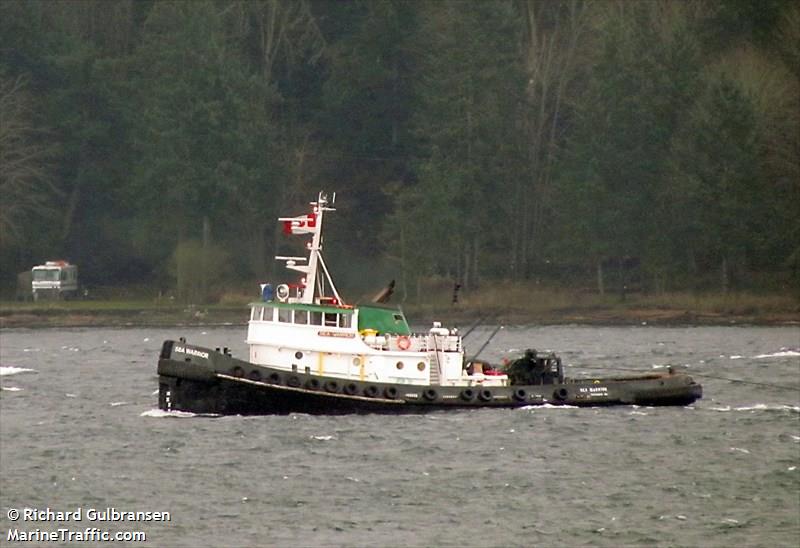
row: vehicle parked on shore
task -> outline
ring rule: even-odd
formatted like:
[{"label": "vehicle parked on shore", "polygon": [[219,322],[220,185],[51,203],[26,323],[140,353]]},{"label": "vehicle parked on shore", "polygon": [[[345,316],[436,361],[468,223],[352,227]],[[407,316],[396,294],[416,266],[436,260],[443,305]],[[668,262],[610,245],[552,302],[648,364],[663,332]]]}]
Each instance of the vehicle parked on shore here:
[{"label": "vehicle parked on shore", "polygon": [[31,271],[32,275],[31,290],[34,301],[49,299],[62,300],[77,298],[78,294],[78,267],[64,260],[53,260],[41,265],[34,266]]}]

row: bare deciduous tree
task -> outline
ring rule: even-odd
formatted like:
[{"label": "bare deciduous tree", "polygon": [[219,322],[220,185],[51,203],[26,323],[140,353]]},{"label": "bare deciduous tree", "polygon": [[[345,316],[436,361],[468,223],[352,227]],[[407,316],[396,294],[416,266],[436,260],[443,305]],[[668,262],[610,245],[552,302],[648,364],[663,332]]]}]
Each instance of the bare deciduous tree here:
[{"label": "bare deciduous tree", "polygon": [[53,146],[44,138],[46,133],[32,123],[25,77],[13,78],[0,73],[0,248],[22,241],[27,226],[31,223],[46,217],[54,212],[54,200],[59,194],[54,184],[51,169]]},{"label": "bare deciduous tree", "polygon": [[231,4],[222,14],[234,22],[236,28],[235,33],[252,37],[263,77],[267,83],[272,83],[275,78],[273,74],[276,63],[280,57],[285,59],[287,71],[303,57],[315,62],[324,53],[325,41],[310,8],[309,2],[305,0],[286,2],[279,0],[260,0],[258,1],[242,1]]},{"label": "bare deciduous tree", "polygon": [[526,95],[524,107],[524,122],[528,139],[528,179],[517,186],[515,203],[517,210],[514,215],[521,225],[512,235],[517,277],[526,275],[531,259],[541,247],[542,228],[545,222],[544,206],[550,184],[551,169],[559,144],[562,113],[567,87],[575,76],[575,58],[588,21],[586,4],[580,0],[571,0],[565,3],[548,3],[535,0],[523,0],[518,4],[524,23],[524,32],[521,47],[527,78]]}]

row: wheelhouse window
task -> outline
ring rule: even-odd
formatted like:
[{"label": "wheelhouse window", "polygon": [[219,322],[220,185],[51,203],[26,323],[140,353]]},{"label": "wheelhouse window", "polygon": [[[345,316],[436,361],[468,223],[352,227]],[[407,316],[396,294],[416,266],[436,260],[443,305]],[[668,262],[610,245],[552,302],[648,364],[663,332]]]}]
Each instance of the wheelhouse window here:
[{"label": "wheelhouse window", "polygon": [[308,323],[308,312],[305,310],[296,310],[294,316],[294,323],[304,325]]},{"label": "wheelhouse window", "polygon": [[278,321],[284,323],[292,323],[292,309],[280,308],[278,310]]},{"label": "wheelhouse window", "polygon": [[339,326],[342,327],[347,328],[351,327],[351,321],[352,315],[348,314],[341,314],[340,317],[339,322]]},{"label": "wheelhouse window", "polygon": [[[251,310],[251,320],[256,321],[263,321],[265,313],[265,308],[262,306],[254,306]],[[269,314],[269,312],[266,313]]]},{"label": "wheelhouse window", "polygon": [[312,312],[314,311],[310,312],[310,324],[315,325],[322,325],[322,313],[320,312]]}]

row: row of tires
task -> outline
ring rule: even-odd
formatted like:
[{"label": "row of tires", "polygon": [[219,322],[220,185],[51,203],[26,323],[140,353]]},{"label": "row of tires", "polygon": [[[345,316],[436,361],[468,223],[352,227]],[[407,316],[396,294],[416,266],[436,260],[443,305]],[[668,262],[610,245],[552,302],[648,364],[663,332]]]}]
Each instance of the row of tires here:
[{"label": "row of tires", "polygon": [[[342,383],[333,379],[322,381],[315,377],[308,378],[304,383],[298,375],[290,374],[284,378],[279,372],[272,372],[265,379],[259,370],[253,369],[246,376],[249,380],[277,385],[285,385],[294,388],[304,388],[316,391],[322,391],[335,394],[340,393],[351,396],[362,395],[369,398],[384,397],[388,399],[397,399],[400,394],[395,386],[389,386],[382,389],[375,385],[367,385],[360,389],[356,383]],[[477,389],[465,388],[458,394],[461,400],[468,403],[477,399],[482,402],[487,403],[494,399],[494,395],[490,389],[486,388]],[[422,398],[429,402],[434,402],[440,399],[440,393],[435,388],[428,388],[422,392]],[[528,400],[528,392],[523,388],[516,388],[511,395],[516,402],[524,402]],[[568,391],[563,387],[554,391],[554,398],[562,401],[568,398]],[[239,366],[235,366],[231,371],[231,375],[237,378],[245,378],[245,370]]]},{"label": "row of tires", "polygon": [[[253,369],[246,376],[250,380],[258,382],[265,382],[275,385],[284,385],[294,388],[304,388],[316,391],[324,391],[330,393],[342,393],[353,396],[360,395],[372,398],[383,396],[389,399],[396,399],[400,394],[395,387],[389,386],[381,391],[377,385],[366,385],[359,395],[359,386],[355,383],[342,383],[333,379],[322,381],[315,377],[308,378],[304,383],[298,375],[291,374],[284,377],[280,373],[272,372],[265,379],[259,370]],[[239,366],[235,366],[231,371],[231,375],[238,378],[245,378],[245,371]]]}]

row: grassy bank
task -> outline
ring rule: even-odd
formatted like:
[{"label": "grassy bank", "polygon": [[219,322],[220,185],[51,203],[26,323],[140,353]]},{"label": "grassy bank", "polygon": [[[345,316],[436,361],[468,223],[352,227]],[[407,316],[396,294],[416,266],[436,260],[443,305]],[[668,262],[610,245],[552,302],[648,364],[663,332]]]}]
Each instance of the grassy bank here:
[{"label": "grassy bank", "polygon": [[[627,295],[624,300],[617,295],[602,296],[587,292],[547,289],[519,284],[495,284],[476,291],[461,293],[456,304],[452,304],[452,291],[445,287],[430,292],[431,298],[421,304],[409,298],[401,305],[412,323],[426,323],[437,319],[448,324],[465,325],[480,320],[486,323],[547,324],[575,323],[612,325],[617,324],[728,325],[733,324],[800,325],[800,302],[796,295],[738,293],[718,294],[673,293],[657,295]],[[185,305],[162,299],[119,299],[30,303],[0,302],[0,327],[133,326],[211,325],[228,324],[245,325],[247,318],[247,305],[253,295],[225,294],[216,305]]]},{"label": "grassy bank", "polygon": [[702,294],[682,293],[666,293],[658,295],[632,294],[622,298],[618,295],[599,295],[595,293],[570,290],[557,290],[500,284],[461,296],[457,305],[445,302],[406,306],[409,315],[429,319],[436,316],[449,315],[459,319],[475,318],[477,314],[487,317],[497,318],[506,323],[537,323],[548,324],[571,323],[598,324],[639,324],[643,323],[687,325],[726,325],[738,323],[771,325],[786,324],[800,324],[800,300],[794,295],[738,293],[706,293]]},{"label": "grassy bank", "polygon": [[103,301],[82,301],[27,303],[7,302],[0,303],[0,328],[23,327],[76,327],[91,326],[102,327],[201,325],[236,323],[245,324],[247,311],[245,305],[215,305],[203,306],[162,303],[149,300],[105,300]]}]

